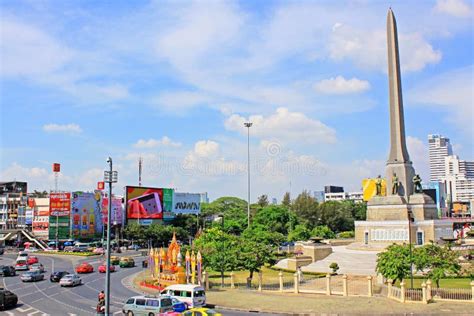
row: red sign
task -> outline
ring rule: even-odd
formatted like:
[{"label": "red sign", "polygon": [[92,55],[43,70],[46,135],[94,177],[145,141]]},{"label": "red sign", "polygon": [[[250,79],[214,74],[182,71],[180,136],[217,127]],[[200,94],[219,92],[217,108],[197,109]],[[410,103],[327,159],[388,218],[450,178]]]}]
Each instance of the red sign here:
[{"label": "red sign", "polygon": [[60,172],[60,164],[58,163],[53,163],[53,172]]},{"label": "red sign", "polygon": [[71,195],[68,191],[67,193],[51,193],[50,196],[50,216],[68,216],[70,215],[71,205]]},{"label": "red sign", "polygon": [[104,182],[98,182],[97,185],[97,190],[104,190],[105,185]]},{"label": "red sign", "polygon": [[32,198],[28,198],[28,207],[30,208],[34,208],[35,206],[35,200]]}]

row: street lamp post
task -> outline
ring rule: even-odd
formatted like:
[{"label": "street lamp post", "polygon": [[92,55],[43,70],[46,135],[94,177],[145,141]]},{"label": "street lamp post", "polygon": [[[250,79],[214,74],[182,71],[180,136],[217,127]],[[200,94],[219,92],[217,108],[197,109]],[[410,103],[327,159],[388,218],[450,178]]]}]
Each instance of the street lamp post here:
[{"label": "street lamp post", "polygon": [[408,228],[409,246],[410,264],[410,276],[411,280],[410,281],[411,289],[413,289],[413,262],[412,245],[411,228],[411,224],[413,220],[412,212],[410,211],[408,211]]},{"label": "street lamp post", "polygon": [[248,214],[248,228],[250,225],[250,154],[249,143],[250,127],[251,127],[253,123],[249,122],[245,122],[244,125],[247,129],[248,133],[248,144],[247,142],[248,148],[248,161],[247,165],[248,177],[248,204],[247,208]]},{"label": "street lamp post", "polygon": [[109,183],[109,197],[108,201],[107,222],[107,237],[106,241],[107,245],[106,254],[107,252],[106,267],[106,273],[105,296],[105,315],[110,315],[109,310],[110,312],[110,260],[111,242],[110,238],[111,228],[111,220],[112,198],[112,183],[116,183],[118,179],[118,171],[113,171],[112,158],[108,157],[107,162],[109,165],[109,171],[104,171],[104,182]]}]

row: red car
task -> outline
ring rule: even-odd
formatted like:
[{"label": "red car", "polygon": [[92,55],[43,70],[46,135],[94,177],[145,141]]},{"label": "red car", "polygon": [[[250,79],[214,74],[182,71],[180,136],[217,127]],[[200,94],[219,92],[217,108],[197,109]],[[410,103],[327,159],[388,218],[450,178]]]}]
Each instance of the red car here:
[{"label": "red car", "polygon": [[81,273],[92,273],[93,271],[94,270],[92,265],[88,263],[82,263],[76,267],[76,273],[80,274]]},{"label": "red car", "polygon": [[[101,273],[106,273],[106,263],[104,263],[98,267],[98,272]],[[110,265],[109,271],[111,272],[115,272],[116,270],[115,271],[115,267],[114,265]]]},{"label": "red car", "polygon": [[27,263],[29,265],[31,265],[39,262],[38,258],[35,256],[30,256],[29,258],[28,256]]}]

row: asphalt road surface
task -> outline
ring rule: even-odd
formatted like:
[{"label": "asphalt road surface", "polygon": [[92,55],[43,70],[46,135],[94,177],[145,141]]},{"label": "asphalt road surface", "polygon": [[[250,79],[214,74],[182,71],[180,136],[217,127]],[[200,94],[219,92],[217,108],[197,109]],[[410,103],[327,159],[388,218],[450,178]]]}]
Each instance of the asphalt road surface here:
[{"label": "asphalt road surface", "polygon": [[[41,264],[45,266],[45,280],[36,282],[22,282],[19,276],[11,277],[3,277],[0,282],[0,286],[11,291],[19,297],[19,303],[16,308],[4,311],[5,315],[20,315],[30,316],[53,315],[95,315],[98,293],[105,288],[105,273],[98,273],[98,267],[103,260],[99,257],[82,258],[63,256],[37,255]],[[131,290],[131,283],[134,275],[142,270],[141,263],[144,257],[134,257],[137,267],[129,268],[117,268],[116,272],[111,273],[111,303],[110,310],[112,315],[122,315],[121,308],[128,297],[141,294]],[[57,283],[50,282],[49,277],[52,271],[67,271],[73,273],[76,266],[82,262],[87,262],[93,265],[94,273],[80,274],[83,284],[75,287],[62,287]],[[13,265],[17,254],[5,254],[0,257],[0,265]],[[248,313],[223,310],[219,310],[224,315],[255,315],[255,313]],[[17,271],[21,275],[23,271]]]}]

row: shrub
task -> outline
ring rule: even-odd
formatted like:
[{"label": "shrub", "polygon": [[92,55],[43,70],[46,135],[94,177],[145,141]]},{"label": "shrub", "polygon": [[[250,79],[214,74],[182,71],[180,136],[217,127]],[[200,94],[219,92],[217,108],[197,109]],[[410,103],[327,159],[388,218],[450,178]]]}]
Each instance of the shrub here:
[{"label": "shrub", "polygon": [[331,263],[329,266],[329,268],[332,269],[334,274],[338,272],[337,271],[339,268],[338,264],[335,262]]},{"label": "shrub", "polygon": [[342,232],[338,234],[338,238],[347,239],[356,237],[355,236],[354,231],[346,231]]},{"label": "shrub", "polygon": [[314,228],[311,233],[313,237],[320,237],[326,239],[332,239],[336,237],[336,234],[327,226],[318,226]]}]

